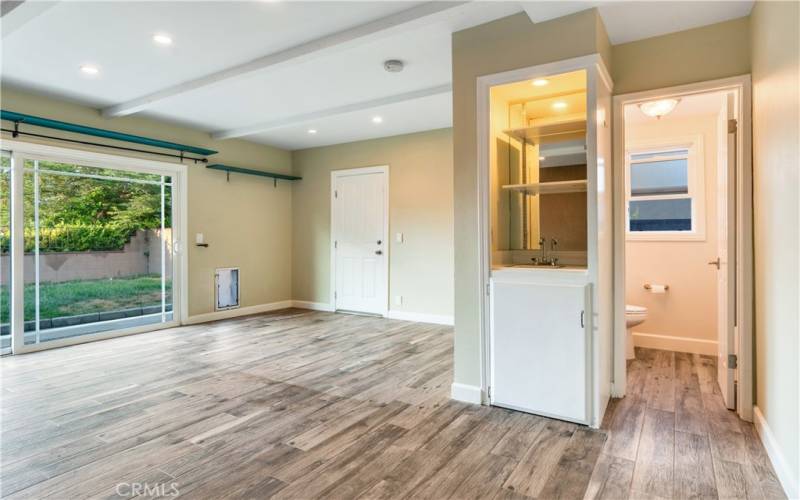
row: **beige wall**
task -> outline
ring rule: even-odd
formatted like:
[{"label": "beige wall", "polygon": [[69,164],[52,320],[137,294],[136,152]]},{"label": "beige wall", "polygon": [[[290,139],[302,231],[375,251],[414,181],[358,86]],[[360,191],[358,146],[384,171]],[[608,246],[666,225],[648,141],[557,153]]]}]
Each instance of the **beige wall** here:
[{"label": "beige wall", "polygon": [[[717,342],[717,270],[706,263],[717,257],[717,198],[716,193],[717,145],[717,114],[677,119],[672,119],[668,116],[660,120],[626,126],[626,145],[632,145],[639,141],[698,135],[703,137],[705,239],[701,241],[626,241],[626,303],[648,307],[648,317],[644,323],[634,328],[634,332]],[[682,341],[671,341],[670,349],[716,355],[716,346]],[[653,294],[643,288],[644,283],[668,284],[670,288],[666,294]]]},{"label": "beige wall", "polygon": [[[220,267],[241,267],[241,298],[243,306],[257,305],[291,299],[291,214],[291,185],[284,180],[275,189],[270,179],[234,174],[228,184],[223,172],[207,170],[203,164],[188,165],[189,315],[214,312],[214,269]],[[291,171],[290,152],[241,140],[215,141],[205,132],[138,116],[103,120],[96,109],[4,87],[0,92],[3,109],[96,127],[157,138],[174,142],[216,150],[220,153],[209,158],[214,162],[287,173]],[[194,246],[194,235],[201,231],[210,245],[207,249]],[[54,146],[75,147],[68,143],[53,141]],[[51,135],[59,135],[57,131],[39,131]],[[151,160],[158,157],[144,156]]]},{"label": "beige wall", "polygon": [[614,95],[746,74],[750,72],[749,21],[747,17],[651,38],[613,46],[611,58],[613,62],[611,73],[615,84]]},{"label": "beige wall", "polygon": [[[452,317],[453,313],[453,186],[452,132],[451,128],[297,151],[291,154],[295,173],[304,179],[295,185],[292,210],[294,221],[293,242],[294,250],[293,287],[295,299],[330,304],[330,187],[331,171],[371,166],[389,165],[390,177],[390,239],[390,310]],[[399,231],[404,234],[404,243],[396,243],[395,236]],[[396,295],[403,295],[403,305],[394,304]]]},{"label": "beige wall", "polygon": [[753,147],[755,225],[755,282],[756,402],[775,438],[785,459],[785,477],[794,484],[789,496],[800,495],[800,398],[800,319],[797,314],[800,307],[800,174],[800,100],[798,96],[800,92],[800,5],[796,2],[757,2],[752,13]]},{"label": "beige wall", "polygon": [[454,378],[457,383],[475,386],[480,386],[480,322],[479,309],[483,294],[480,286],[479,231],[476,125],[477,121],[476,92],[476,77],[600,52],[608,57],[607,43],[599,47],[598,40],[604,36],[600,31],[602,24],[595,8],[568,16],[533,25],[524,12],[453,34],[453,120],[455,231],[455,319]]}]

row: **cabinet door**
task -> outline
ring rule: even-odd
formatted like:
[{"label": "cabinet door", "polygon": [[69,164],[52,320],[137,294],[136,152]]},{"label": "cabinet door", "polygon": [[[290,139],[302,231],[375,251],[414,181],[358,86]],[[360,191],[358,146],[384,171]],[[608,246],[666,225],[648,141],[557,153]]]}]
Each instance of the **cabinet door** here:
[{"label": "cabinet door", "polygon": [[491,404],[582,423],[589,423],[590,354],[589,289],[588,285],[560,285],[494,282],[492,286],[491,377]]}]

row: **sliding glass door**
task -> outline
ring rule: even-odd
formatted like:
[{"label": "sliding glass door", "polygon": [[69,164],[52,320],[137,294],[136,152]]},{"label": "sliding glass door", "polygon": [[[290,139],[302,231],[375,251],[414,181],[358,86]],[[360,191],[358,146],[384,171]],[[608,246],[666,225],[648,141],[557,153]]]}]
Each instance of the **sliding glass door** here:
[{"label": "sliding glass door", "polygon": [[10,321],[11,313],[10,296],[11,274],[10,239],[10,213],[11,202],[10,198],[11,178],[11,156],[4,150],[0,156],[0,355],[11,353],[11,334]]},{"label": "sliding glass door", "polygon": [[[106,165],[94,155],[88,155],[88,161],[76,161],[72,158],[13,151],[9,163],[12,176],[0,179],[0,233],[3,244],[2,264],[3,292],[0,313],[4,330],[13,333],[14,352],[74,343],[93,337],[151,329],[176,323],[176,287],[179,282],[176,222],[180,221],[177,182],[182,175],[169,169],[158,173],[148,161],[148,168],[137,169],[135,160]],[[8,320],[13,314],[7,297],[21,294],[23,320],[19,323]],[[13,279],[22,279],[23,287],[8,286]],[[22,238],[22,247],[13,252],[15,238]],[[15,181],[18,190],[4,188]],[[5,335],[3,346],[9,343]]]}]

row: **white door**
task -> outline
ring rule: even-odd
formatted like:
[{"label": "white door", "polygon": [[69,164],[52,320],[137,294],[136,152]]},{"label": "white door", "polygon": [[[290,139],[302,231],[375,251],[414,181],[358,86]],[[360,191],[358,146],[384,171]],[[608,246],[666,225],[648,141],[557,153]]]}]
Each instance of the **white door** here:
[{"label": "white door", "polygon": [[735,409],[735,379],[736,371],[734,366],[730,366],[729,355],[736,355],[735,328],[735,233],[736,221],[735,184],[737,137],[735,125],[729,126],[735,115],[733,93],[722,97],[725,101],[718,120],[717,214],[717,260],[708,263],[717,267],[718,337],[718,381],[725,404],[730,409]]},{"label": "white door", "polygon": [[386,166],[332,172],[333,253],[334,271],[334,306],[336,310],[342,310],[385,315],[388,302],[387,280],[388,269],[387,184],[388,174]]},{"label": "white door", "polygon": [[493,405],[576,422],[588,424],[590,417],[590,333],[589,287],[585,285],[562,285],[510,282],[501,282],[493,279],[491,287],[491,330],[490,361],[491,377],[490,398]]}]

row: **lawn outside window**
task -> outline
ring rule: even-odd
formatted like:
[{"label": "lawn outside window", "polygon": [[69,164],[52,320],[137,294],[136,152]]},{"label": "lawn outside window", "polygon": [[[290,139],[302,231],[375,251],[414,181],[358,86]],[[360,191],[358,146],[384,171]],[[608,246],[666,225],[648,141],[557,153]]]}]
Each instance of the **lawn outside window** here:
[{"label": "lawn outside window", "polygon": [[626,239],[631,240],[658,241],[681,240],[705,240],[704,162],[702,136],[693,136],[631,142],[627,144],[625,159],[625,174],[627,218],[626,223]]}]

